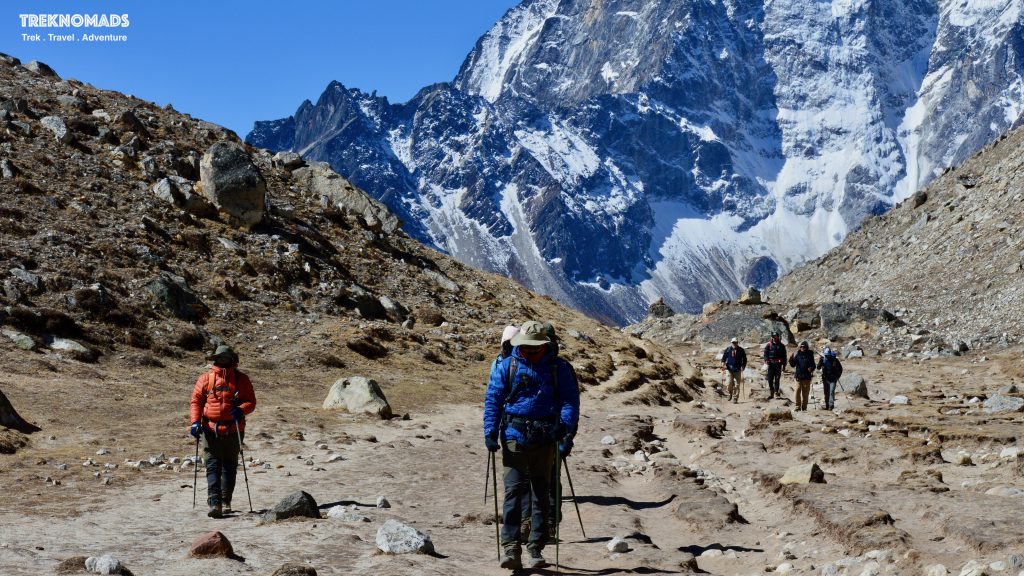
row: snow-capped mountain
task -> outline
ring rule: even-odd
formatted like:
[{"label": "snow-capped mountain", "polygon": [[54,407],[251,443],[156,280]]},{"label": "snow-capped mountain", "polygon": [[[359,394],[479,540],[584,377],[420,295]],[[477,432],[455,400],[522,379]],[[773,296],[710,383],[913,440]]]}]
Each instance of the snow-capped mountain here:
[{"label": "snow-capped mountain", "polygon": [[1024,0],[765,0],[759,3],[734,0],[527,0],[512,9],[476,43],[453,82],[428,86],[404,105],[332,83],[315,104],[305,101],[292,118],[258,123],[246,140],[257,146],[298,151],[308,159],[324,161],[398,212],[410,233],[472,265],[502,273],[600,318],[619,323],[641,318],[649,301],[661,297],[677,310],[697,311],[705,301],[733,296],[746,284],[765,286],[781,273],[832,248],[866,216],[882,212],[1010,127],[1023,111]]}]

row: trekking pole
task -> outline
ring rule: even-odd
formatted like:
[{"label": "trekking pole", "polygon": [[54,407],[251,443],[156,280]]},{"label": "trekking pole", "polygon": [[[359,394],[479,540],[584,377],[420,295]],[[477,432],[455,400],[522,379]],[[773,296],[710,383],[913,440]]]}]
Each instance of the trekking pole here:
[{"label": "trekking pole", "polygon": [[238,419],[234,417],[235,428],[236,426],[236,432],[239,442],[239,448],[241,456],[246,489],[249,508],[249,512],[252,513],[253,509],[251,501],[251,496],[248,483],[246,467],[245,462],[244,449],[242,445],[242,439],[240,431]]},{"label": "trekking pole", "polygon": [[556,565],[555,569],[556,573],[560,573],[560,530],[561,492],[561,459],[558,453],[557,442],[554,447],[554,454],[556,461],[556,481],[555,485],[556,495],[556,528],[555,532],[556,552]]},{"label": "trekking pole", "polygon": [[200,441],[198,436],[196,437],[195,452],[195,457],[193,461],[194,472],[193,493],[193,510],[196,506],[198,473],[198,459],[199,443]]},{"label": "trekking pole", "polygon": [[492,453],[488,451],[488,461],[487,465],[485,469],[485,483],[484,500],[484,504],[486,504],[488,493],[488,485],[490,480],[489,476],[490,472],[490,460]]},{"label": "trekking pole", "polygon": [[491,473],[491,478],[494,496],[493,498],[494,506],[494,520],[496,541],[497,553],[499,562],[501,562],[501,549],[500,534],[497,495],[496,472],[496,454],[493,452],[489,452],[489,458]]},{"label": "trekking pole", "polygon": [[585,540],[587,538],[585,532],[579,508],[578,503],[570,473],[568,464],[564,457],[562,460],[564,467],[565,473],[568,481],[575,508],[580,525],[582,534]]}]

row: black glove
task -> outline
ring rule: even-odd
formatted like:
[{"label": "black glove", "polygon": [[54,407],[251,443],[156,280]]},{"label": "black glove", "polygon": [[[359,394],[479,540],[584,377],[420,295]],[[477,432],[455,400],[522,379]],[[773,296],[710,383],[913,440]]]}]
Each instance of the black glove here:
[{"label": "black glove", "polygon": [[244,420],[245,414],[241,407],[236,406],[231,409],[230,413],[233,419],[237,421],[241,421]]},{"label": "black glove", "polygon": [[568,427],[562,422],[560,420],[553,430],[554,437],[556,441],[560,441],[567,436],[568,432]]},{"label": "black glove", "polygon": [[202,431],[202,427],[200,421],[195,421],[190,425],[189,432],[192,436],[198,440]]},{"label": "black glove", "polygon": [[571,438],[567,438],[560,442],[558,448],[560,456],[563,459],[569,456],[573,447],[574,447],[574,443]]},{"label": "black glove", "polygon": [[492,435],[490,436],[485,436],[485,445],[488,451],[493,453],[499,450],[499,444],[498,439],[496,435]]}]

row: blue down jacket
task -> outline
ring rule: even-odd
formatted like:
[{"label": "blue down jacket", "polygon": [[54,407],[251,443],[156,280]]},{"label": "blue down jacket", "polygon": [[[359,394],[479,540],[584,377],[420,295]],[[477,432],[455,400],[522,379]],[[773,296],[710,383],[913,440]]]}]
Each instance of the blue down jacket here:
[{"label": "blue down jacket", "polygon": [[[499,431],[503,440],[523,443],[524,439],[519,431],[507,426],[502,430],[502,417],[505,412],[510,416],[534,420],[554,421],[559,418],[568,431],[570,438],[576,429],[579,412],[579,393],[574,372],[570,364],[549,351],[539,363],[532,365],[520,354],[519,348],[515,347],[510,357],[501,360],[493,366],[486,394],[483,418],[485,438]],[[509,373],[512,357],[517,361],[516,373],[510,382]],[[504,405],[514,382],[519,382],[515,396]],[[557,371],[557,405],[552,383],[553,369]]]}]

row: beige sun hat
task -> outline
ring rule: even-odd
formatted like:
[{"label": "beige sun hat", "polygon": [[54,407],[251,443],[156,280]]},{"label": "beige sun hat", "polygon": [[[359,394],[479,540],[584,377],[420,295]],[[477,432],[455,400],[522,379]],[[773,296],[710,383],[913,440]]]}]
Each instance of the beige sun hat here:
[{"label": "beige sun hat", "polygon": [[544,331],[543,324],[537,321],[526,321],[521,326],[518,333],[512,338],[511,342],[513,346],[538,346],[550,344],[550,340]]}]

